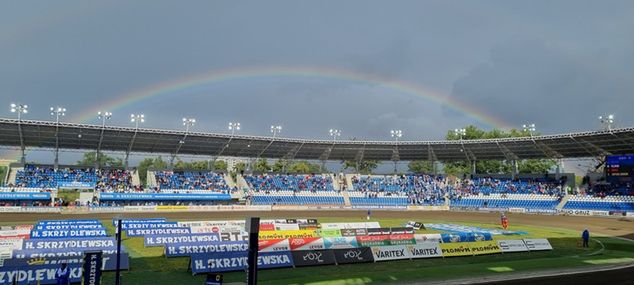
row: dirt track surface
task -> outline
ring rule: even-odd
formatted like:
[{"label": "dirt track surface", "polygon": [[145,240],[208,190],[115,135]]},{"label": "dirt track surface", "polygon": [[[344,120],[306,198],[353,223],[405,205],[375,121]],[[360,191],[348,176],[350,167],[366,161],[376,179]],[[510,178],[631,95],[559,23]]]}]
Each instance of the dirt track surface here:
[{"label": "dirt track surface", "polygon": [[[51,219],[84,219],[88,218],[109,219],[116,217],[127,218],[140,218],[163,217],[175,220],[215,220],[242,219],[252,216],[258,216],[262,218],[313,218],[318,217],[364,218],[368,211],[323,211],[282,211],[260,212],[177,212],[145,213],[134,213],[116,214],[108,213],[86,214],[57,214],[5,213],[0,216],[0,222],[26,222],[31,223],[38,220]],[[585,228],[589,229],[591,233],[622,237],[634,239],[634,220],[594,217],[520,214],[508,213],[511,227],[514,223],[541,227],[562,228],[576,230],[580,232]],[[499,223],[499,213],[440,211],[435,212],[427,211],[381,211],[377,210],[372,212],[372,218],[385,218],[411,220],[426,222],[430,220],[440,220],[456,222]]]}]

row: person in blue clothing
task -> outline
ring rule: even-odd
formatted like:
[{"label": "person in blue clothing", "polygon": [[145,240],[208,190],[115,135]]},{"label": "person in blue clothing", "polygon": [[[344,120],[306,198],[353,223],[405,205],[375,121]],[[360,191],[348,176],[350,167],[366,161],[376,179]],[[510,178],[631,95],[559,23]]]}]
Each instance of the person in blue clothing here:
[{"label": "person in blue clothing", "polygon": [[367,216],[367,220],[370,220],[371,214],[371,209],[368,209]]},{"label": "person in blue clothing", "polygon": [[589,247],[589,239],[590,235],[588,230],[587,228],[582,232],[583,246],[584,247]]},{"label": "person in blue clothing", "polygon": [[56,270],[55,276],[57,283],[55,284],[60,285],[68,285],[70,280],[70,268],[68,268],[66,263],[62,263],[60,268]]}]

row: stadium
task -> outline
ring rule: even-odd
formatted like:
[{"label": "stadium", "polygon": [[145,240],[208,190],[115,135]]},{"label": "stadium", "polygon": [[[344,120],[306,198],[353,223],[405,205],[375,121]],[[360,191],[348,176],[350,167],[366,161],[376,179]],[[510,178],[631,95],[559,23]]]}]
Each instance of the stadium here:
[{"label": "stadium", "polygon": [[631,28],[634,23],[632,2],[588,3],[579,6],[579,1],[369,1],[223,1],[150,1],[69,1],[52,4],[26,1],[0,4],[0,155],[0,285],[66,284],[210,284],[364,285],[369,284],[631,284],[634,271],[634,135]]}]

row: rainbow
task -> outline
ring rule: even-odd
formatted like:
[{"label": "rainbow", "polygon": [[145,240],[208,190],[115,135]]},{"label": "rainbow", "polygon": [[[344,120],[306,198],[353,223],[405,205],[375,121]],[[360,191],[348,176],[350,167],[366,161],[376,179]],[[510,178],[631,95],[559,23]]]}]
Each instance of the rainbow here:
[{"label": "rainbow", "polygon": [[[256,66],[258,67],[248,67],[224,69],[202,74],[196,74],[169,81],[162,82],[142,89],[133,90],[120,95],[109,101],[101,103],[93,108],[88,108],[77,115],[68,118],[73,122],[87,123],[96,120],[96,115],[99,110],[115,111],[150,98],[177,95],[189,90],[228,81],[247,80],[261,78],[291,78],[295,77],[306,78],[319,78],[344,81],[352,83],[378,86],[396,91],[400,93],[418,97],[449,108],[473,119],[490,127],[504,129],[510,129],[509,124],[471,105],[435,91],[409,82],[346,70],[330,68],[310,67]],[[4,155],[6,157],[16,157],[19,152],[12,152]]]},{"label": "rainbow", "polygon": [[390,89],[421,98],[449,108],[467,116],[490,127],[499,128],[509,128],[509,124],[480,110],[473,106],[440,93],[408,82],[380,77],[379,76],[332,68],[304,67],[260,66],[262,67],[250,67],[225,69],[203,74],[197,74],[170,81],[163,82],[149,87],[125,93],[112,100],[100,104],[94,108],[88,108],[78,115],[72,118],[73,121],[86,122],[93,120],[99,110],[115,111],[119,109],[147,99],[162,96],[178,95],[184,91],[228,81],[245,80],[260,78],[291,77],[318,78],[347,81],[353,83],[372,85]]}]

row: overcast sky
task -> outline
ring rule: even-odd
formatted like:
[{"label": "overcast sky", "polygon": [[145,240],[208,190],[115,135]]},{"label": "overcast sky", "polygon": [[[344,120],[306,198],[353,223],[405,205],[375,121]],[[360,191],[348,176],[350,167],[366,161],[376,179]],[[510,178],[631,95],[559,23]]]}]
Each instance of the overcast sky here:
[{"label": "overcast sky", "polygon": [[[618,126],[634,126],[634,1],[367,1],[109,1],[0,1],[0,105],[0,117],[11,117],[8,106],[12,101],[30,104],[28,118],[49,120],[48,107],[60,104],[69,110],[64,120],[79,122],[85,110],[95,110],[136,91],[183,79],[230,70],[285,69],[336,70],[355,74],[363,78],[381,78],[372,82],[332,76],[303,75],[247,76],[174,90],[152,98],[108,110],[115,114],[110,124],[127,125],[130,113],[143,112],[147,118],[146,127],[177,129],[183,116],[194,117],[199,121],[194,130],[224,132],[228,121],[240,121],[245,134],[268,135],[270,124],[280,124],[284,128],[281,135],[291,137],[326,138],[328,128],[342,129],[342,138],[389,139],[389,129],[402,129],[406,140],[442,138],[448,129],[473,124],[483,127],[520,127],[523,123],[534,122],[541,133],[555,133],[599,128],[597,115],[615,113]],[[448,102],[458,102],[478,114],[457,110]],[[441,100],[430,100],[423,95],[433,91]],[[424,90],[413,96],[411,89]],[[82,122],[97,123],[96,117]],[[402,85],[413,87],[404,91]]]}]

